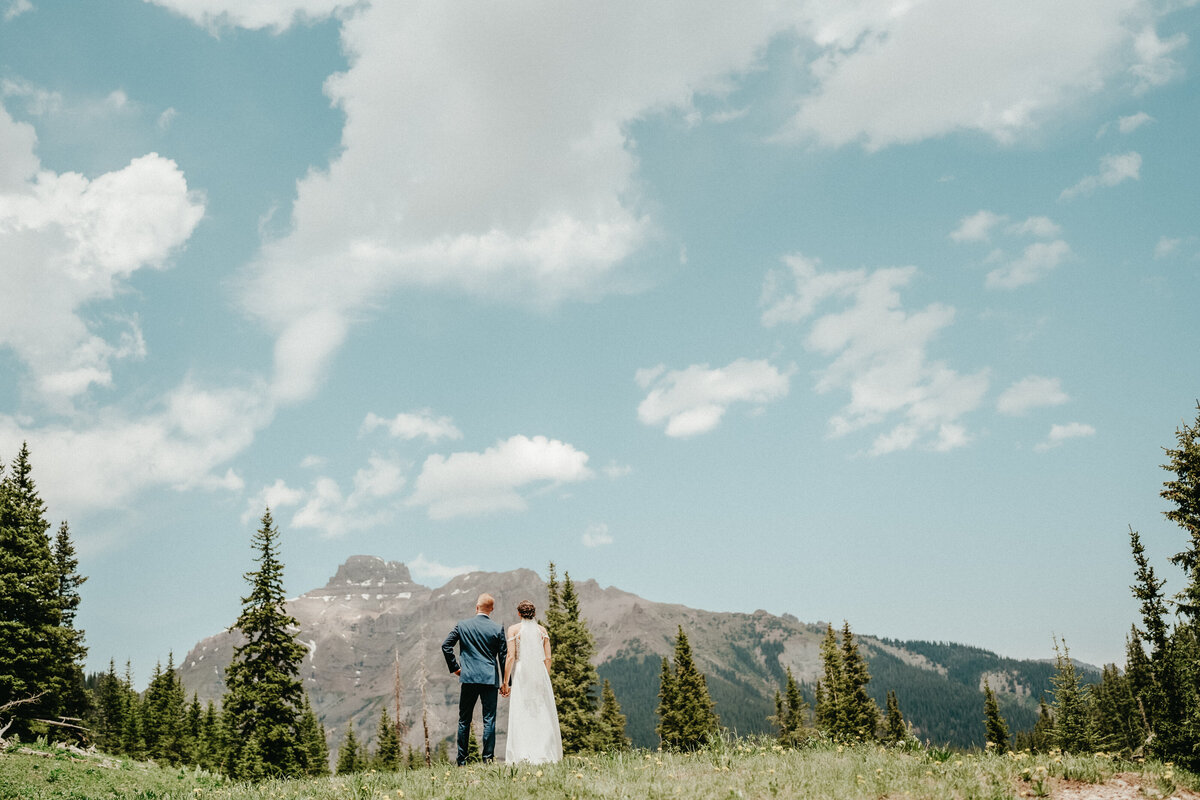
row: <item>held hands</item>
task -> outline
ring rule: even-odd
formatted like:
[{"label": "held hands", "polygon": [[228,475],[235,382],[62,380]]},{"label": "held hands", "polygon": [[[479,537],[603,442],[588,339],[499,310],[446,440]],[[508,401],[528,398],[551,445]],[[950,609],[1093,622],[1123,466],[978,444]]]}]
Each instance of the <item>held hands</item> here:
[{"label": "held hands", "polygon": [[505,683],[500,686],[500,695],[507,698],[510,694],[510,689],[509,684]]}]

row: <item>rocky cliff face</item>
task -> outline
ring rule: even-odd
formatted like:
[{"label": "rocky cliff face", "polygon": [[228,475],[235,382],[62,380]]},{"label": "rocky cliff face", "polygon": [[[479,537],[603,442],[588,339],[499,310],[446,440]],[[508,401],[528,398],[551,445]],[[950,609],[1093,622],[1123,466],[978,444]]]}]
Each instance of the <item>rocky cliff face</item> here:
[{"label": "rocky cliff face", "polygon": [[[447,670],[439,645],[457,621],[472,615],[477,594],[486,591],[497,599],[494,618],[504,626],[516,621],[516,603],[529,598],[543,611],[547,586],[535,572],[525,569],[499,573],[477,572],[459,576],[437,590],[414,583],[405,565],[370,556],[354,556],[341,565],[327,584],[288,601],[287,609],[299,622],[297,638],[309,649],[300,672],[314,709],[326,727],[333,752],[351,721],[361,741],[373,742],[381,707],[394,714],[395,675],[399,666],[402,716],[411,726],[406,739],[413,746],[423,744],[422,708],[426,708],[432,741],[452,736],[456,728],[458,682]],[[673,641],[680,626],[687,632],[699,668],[706,674],[724,724],[744,732],[766,729],[766,716],[774,711],[772,699],[789,666],[799,682],[814,683],[821,670],[819,647],[825,624],[804,624],[789,615],[719,613],[653,602],[591,580],[576,582],[581,611],[595,637],[601,676],[611,678],[636,743],[651,745],[660,659],[673,653]],[[917,684],[950,682],[945,666],[905,643],[858,637],[873,671],[886,669],[891,685],[874,687],[881,695],[888,688],[898,689],[903,707],[905,694],[897,684],[918,675]],[[224,674],[239,638],[228,630],[199,642],[178,668],[186,689],[218,702],[224,691]],[[1029,685],[1014,671],[1010,681],[1015,698],[1030,697]],[[996,663],[986,662],[982,668],[1000,669],[1013,663],[988,653]],[[909,716],[924,733],[938,734],[925,721]],[[502,702],[499,723],[501,748],[507,714]],[[963,687],[973,699],[976,686]]]}]

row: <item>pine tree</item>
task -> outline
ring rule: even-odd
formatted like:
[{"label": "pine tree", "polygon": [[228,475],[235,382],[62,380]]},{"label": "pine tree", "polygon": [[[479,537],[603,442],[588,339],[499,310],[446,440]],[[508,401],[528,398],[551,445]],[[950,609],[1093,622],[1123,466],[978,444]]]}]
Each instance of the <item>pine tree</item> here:
[{"label": "pine tree", "polygon": [[823,680],[818,682],[815,715],[817,729],[829,736],[838,736],[844,726],[839,720],[843,702],[841,698],[843,682],[842,656],[835,632],[831,624],[827,624],[827,630],[820,649],[823,663]]},{"label": "pine tree", "polygon": [[84,645],[84,632],[75,628],[75,619],[81,600],[78,589],[87,579],[78,573],[78,562],[67,522],[62,520],[55,538],[52,552],[58,584],[56,598],[60,613],[60,623],[55,632],[54,648],[58,669],[58,682],[60,694],[59,713],[64,717],[81,718],[87,705],[87,697],[84,689],[83,663],[88,649]]},{"label": "pine tree", "polygon": [[774,720],[778,730],[779,741],[784,745],[793,746],[799,742],[802,737],[807,706],[802,696],[790,666],[786,670],[786,683],[783,693],[777,690],[775,696],[776,714]]},{"label": "pine tree", "polygon": [[840,716],[843,725],[842,732],[844,736],[865,741],[874,739],[879,722],[879,711],[873,699],[867,694],[866,687],[870,680],[867,664],[859,652],[848,622],[844,622],[842,633],[842,665],[843,671]]},{"label": "pine tree", "polygon": [[660,686],[658,695],[659,701],[656,711],[658,722],[656,726],[656,734],[660,737],[660,747],[666,747],[668,738],[674,736],[679,727],[675,682],[669,660],[664,657],[661,662],[660,681]]},{"label": "pine tree", "polygon": [[377,731],[376,750],[373,761],[373,767],[380,771],[398,771],[400,764],[400,740],[394,721],[389,718],[386,706],[382,707]]},{"label": "pine tree", "polygon": [[1141,603],[1141,611],[1145,630],[1139,632],[1150,643],[1152,650],[1152,658],[1157,661],[1165,649],[1168,632],[1167,625],[1167,611],[1163,597],[1162,589],[1165,582],[1157,579],[1152,566],[1148,562],[1139,534],[1130,527],[1130,541],[1136,567],[1136,583],[1130,587],[1136,597]]},{"label": "pine tree", "polygon": [[[294,639],[298,624],[295,618],[286,613],[283,586],[283,566],[278,557],[278,533],[269,510],[264,512],[259,529],[252,538],[259,568],[244,575],[251,587],[251,593],[242,600],[243,609],[234,626],[246,640],[235,648],[233,660],[226,673],[226,693],[223,714],[229,734],[226,762],[235,777],[250,778],[242,766],[256,771],[260,760],[264,774],[269,776],[299,774],[303,763],[297,734],[299,711],[302,704],[302,686],[297,676],[305,648]],[[252,745],[257,749],[252,757],[242,758],[237,749]]]},{"label": "pine tree", "polygon": [[362,767],[360,749],[353,728],[353,719],[347,721],[347,731],[339,748],[335,774],[340,775],[350,774],[359,771]]},{"label": "pine tree", "polygon": [[1126,676],[1121,675],[1116,666],[1110,664],[1103,668],[1101,681],[1093,689],[1094,706],[1093,727],[1093,743],[1100,751],[1130,754],[1143,744],[1144,738],[1141,734],[1141,724],[1134,697]]},{"label": "pine tree", "polygon": [[985,678],[984,687],[985,739],[988,747],[994,748],[994,752],[1001,753],[1006,752],[1009,747],[1009,730],[1007,724],[1001,715],[996,696]]},{"label": "pine tree", "polygon": [[714,710],[714,704],[709,695],[705,678],[696,667],[687,637],[680,626],[676,637],[673,669],[668,679],[665,675],[669,669],[664,658],[664,679],[660,691],[660,709],[665,709],[665,713],[661,713],[658,731],[664,746],[669,749],[690,751],[702,746],[719,733],[720,728],[719,719]]},{"label": "pine tree", "polygon": [[599,734],[597,742],[599,749],[607,751],[620,751],[629,749],[631,742],[625,733],[626,727],[626,718],[612,689],[609,681],[605,679],[603,683],[601,694],[601,705],[599,715]]},{"label": "pine tree", "polygon": [[120,750],[121,733],[123,725],[123,714],[126,702],[125,695],[126,688],[122,683],[115,670],[115,661],[111,659],[108,672],[101,675],[96,683],[94,717],[92,724],[97,744],[102,751],[117,754]]},{"label": "pine tree", "polygon": [[325,728],[318,721],[310,703],[307,693],[305,693],[298,728],[300,745],[303,753],[304,773],[310,776],[324,776],[329,774],[329,756]]},{"label": "pine tree", "polygon": [[559,587],[554,564],[550,563],[546,617],[546,627],[552,648],[551,677],[558,713],[564,754],[598,749],[599,727],[596,692],[600,679],[592,660],[595,654],[594,638],[581,617],[578,597],[568,572]]},{"label": "pine tree", "polygon": [[30,734],[32,720],[52,718],[59,714],[66,689],[60,657],[62,610],[59,598],[59,571],[51,549],[45,508],[33,479],[28,447],[24,443],[7,474],[0,472],[0,609],[4,610],[0,620],[0,705],[32,698],[36,700],[13,708],[10,733],[23,736]]},{"label": "pine tree", "polygon": [[1088,704],[1088,690],[1080,682],[1065,641],[1059,646],[1057,639],[1055,643],[1056,663],[1056,673],[1051,679],[1054,691],[1055,744],[1065,752],[1081,753],[1092,751]]},{"label": "pine tree", "polygon": [[146,747],[142,731],[142,713],[141,702],[137,694],[132,687],[132,674],[130,662],[126,661],[123,684],[126,688],[124,707],[121,714],[123,722],[121,734],[120,753],[139,760],[144,756]]},{"label": "pine tree", "polygon": [[[1163,448],[1169,460],[1162,468],[1175,474],[1175,478],[1165,482],[1160,496],[1175,505],[1163,514],[1185,530],[1189,538],[1188,547],[1170,558],[1171,562],[1184,570],[1187,584],[1175,597],[1175,603],[1180,614],[1193,624],[1200,623],[1200,413],[1191,427],[1185,423],[1176,431],[1177,449]],[[1196,410],[1200,412],[1200,401]]]},{"label": "pine tree", "polygon": [[197,765],[206,770],[215,772],[220,770],[225,761],[224,727],[214,702],[210,700],[207,704],[201,724],[198,745]]},{"label": "pine tree", "polygon": [[904,742],[909,738],[908,729],[898,704],[898,700],[895,691],[889,690],[886,695],[886,707],[885,740],[890,743],[897,744]]}]

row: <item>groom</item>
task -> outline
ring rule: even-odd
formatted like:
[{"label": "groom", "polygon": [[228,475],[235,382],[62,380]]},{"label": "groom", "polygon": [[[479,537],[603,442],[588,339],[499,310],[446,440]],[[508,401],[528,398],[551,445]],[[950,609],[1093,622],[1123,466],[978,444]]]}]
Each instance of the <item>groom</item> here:
[{"label": "groom", "polygon": [[[507,658],[507,647],[503,628],[489,617],[494,608],[494,597],[485,593],[478,596],[476,604],[476,616],[459,622],[445,639],[442,648],[449,670],[460,678],[461,688],[457,737],[457,763],[460,767],[466,763],[470,727],[476,701],[481,700],[483,717],[482,761],[487,764],[494,760],[497,699],[498,692],[507,696],[507,689],[501,687],[502,668]],[[454,653],[456,643],[460,649],[461,666]]]}]

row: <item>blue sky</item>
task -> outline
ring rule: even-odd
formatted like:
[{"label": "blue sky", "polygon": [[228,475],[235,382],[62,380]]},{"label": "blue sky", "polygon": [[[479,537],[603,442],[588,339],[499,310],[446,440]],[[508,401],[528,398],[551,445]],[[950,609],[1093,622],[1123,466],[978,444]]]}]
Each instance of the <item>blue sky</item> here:
[{"label": "blue sky", "polygon": [[132,659],[137,675],[235,620],[257,519],[269,503],[281,528],[289,593],[321,586],[345,557],[363,552],[405,562],[431,586],[467,569],[560,568],[658,600],[717,610],[789,612],[806,621],[847,619],[859,633],[966,642],[1016,657],[1049,658],[1056,634],[1084,661],[1120,661],[1134,606],[1127,529],[1138,528],[1172,592],[1182,581],[1166,560],[1185,540],[1161,515],[1162,448],[1196,411],[1200,284],[1196,4],[1131,0],[734,3],[348,3],[335,0],[113,0],[102,3],[1,0],[0,26],[0,454],[7,462],[26,439],[52,519],[69,519],[80,553],[90,667]]}]

